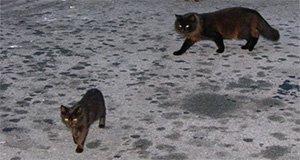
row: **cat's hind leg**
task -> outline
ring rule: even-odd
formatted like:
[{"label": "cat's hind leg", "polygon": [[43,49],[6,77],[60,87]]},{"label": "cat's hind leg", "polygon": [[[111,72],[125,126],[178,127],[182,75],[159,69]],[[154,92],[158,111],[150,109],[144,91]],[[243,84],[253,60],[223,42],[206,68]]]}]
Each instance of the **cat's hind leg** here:
[{"label": "cat's hind leg", "polygon": [[250,42],[251,41],[247,40],[246,44],[241,47],[241,49],[245,49],[244,50],[248,49],[248,47]]},{"label": "cat's hind leg", "polygon": [[251,51],[253,50],[255,45],[256,45],[257,42],[259,37],[259,33],[257,29],[256,30],[256,26],[252,25],[251,26],[250,35],[251,35],[249,39],[248,50]]},{"label": "cat's hind leg", "polygon": [[101,117],[100,116],[99,124],[99,128],[105,128],[105,123],[106,119],[105,115]]},{"label": "cat's hind leg", "polygon": [[213,40],[216,44],[218,48],[216,51],[218,53],[223,53],[225,49],[223,40],[223,36],[220,34],[216,34],[218,35],[215,35]]},{"label": "cat's hind leg", "polygon": [[258,40],[258,38],[252,37],[251,37],[249,42],[248,49],[250,51],[251,51],[255,48],[254,47],[256,44]]},{"label": "cat's hind leg", "polygon": [[243,46],[240,48],[245,49],[249,49],[247,50],[251,51],[255,48],[254,47],[256,44],[258,40],[259,39],[251,36],[252,37],[248,38],[247,43]]}]

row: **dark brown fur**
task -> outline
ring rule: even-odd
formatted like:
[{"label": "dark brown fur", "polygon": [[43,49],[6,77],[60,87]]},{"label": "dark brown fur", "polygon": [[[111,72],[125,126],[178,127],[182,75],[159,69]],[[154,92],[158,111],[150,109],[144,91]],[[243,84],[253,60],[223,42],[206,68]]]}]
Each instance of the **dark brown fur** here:
[{"label": "dark brown fur", "polygon": [[183,45],[180,50],[174,52],[174,55],[181,55],[196,42],[202,40],[208,39],[214,41],[218,47],[217,53],[221,53],[224,52],[224,46],[223,39],[243,39],[248,41],[242,48],[252,51],[258,39],[260,34],[264,37],[270,40],[275,41],[279,40],[280,35],[278,31],[270,26],[262,16],[256,11],[251,9],[238,7],[236,8],[229,8],[214,12],[210,13],[200,14],[194,13],[190,13],[183,15],[176,15],[175,29],[179,34],[183,35],[186,39]]},{"label": "dark brown fur", "polygon": [[88,133],[89,126],[95,121],[100,118],[99,123],[99,128],[104,128],[105,126],[106,110],[104,99],[102,93],[97,89],[92,89],[87,91],[87,92],[83,97],[77,104],[70,108],[61,105],[61,116],[62,120],[66,125],[67,127],[71,127],[72,129],[72,133],[73,139],[75,144],[77,144],[76,152],[79,153],[83,152],[84,143]]}]

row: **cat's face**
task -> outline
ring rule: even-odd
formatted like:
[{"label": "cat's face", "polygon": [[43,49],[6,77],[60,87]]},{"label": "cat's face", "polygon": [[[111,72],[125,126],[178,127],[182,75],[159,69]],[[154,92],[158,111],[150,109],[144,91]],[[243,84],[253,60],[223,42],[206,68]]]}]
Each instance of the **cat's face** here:
[{"label": "cat's face", "polygon": [[69,108],[62,105],[61,106],[61,117],[63,122],[65,123],[67,127],[74,127],[76,126],[82,121],[83,117],[82,107],[81,106],[77,106],[73,108]]},{"label": "cat's face", "polygon": [[190,33],[194,31],[196,29],[197,25],[196,18],[194,14],[189,14],[191,15],[175,15],[176,17],[175,25],[175,29],[179,32],[183,33],[184,34]]}]

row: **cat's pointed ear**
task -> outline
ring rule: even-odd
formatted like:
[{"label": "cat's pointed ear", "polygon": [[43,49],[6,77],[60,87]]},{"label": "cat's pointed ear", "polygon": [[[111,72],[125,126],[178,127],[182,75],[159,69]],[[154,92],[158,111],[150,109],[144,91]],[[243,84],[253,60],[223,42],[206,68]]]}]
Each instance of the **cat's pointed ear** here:
[{"label": "cat's pointed ear", "polygon": [[180,15],[175,14],[177,20],[180,20],[184,18],[182,17],[184,16]]},{"label": "cat's pointed ear", "polygon": [[194,22],[196,21],[196,18],[195,14],[191,14],[188,18],[189,21]]},{"label": "cat's pointed ear", "polygon": [[82,112],[82,107],[83,106],[79,105],[75,107],[77,108],[73,111],[78,115],[80,115]]},{"label": "cat's pointed ear", "polygon": [[61,113],[66,113],[68,109],[68,108],[62,105],[61,104],[60,110],[61,108]]}]

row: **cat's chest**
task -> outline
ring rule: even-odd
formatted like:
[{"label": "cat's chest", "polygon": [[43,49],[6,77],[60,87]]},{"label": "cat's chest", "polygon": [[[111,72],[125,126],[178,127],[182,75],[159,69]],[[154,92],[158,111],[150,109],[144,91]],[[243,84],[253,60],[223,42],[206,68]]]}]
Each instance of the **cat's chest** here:
[{"label": "cat's chest", "polygon": [[184,35],[185,38],[195,41],[204,40],[209,40],[212,39],[204,35],[196,34],[198,35],[194,34],[196,35]]}]

